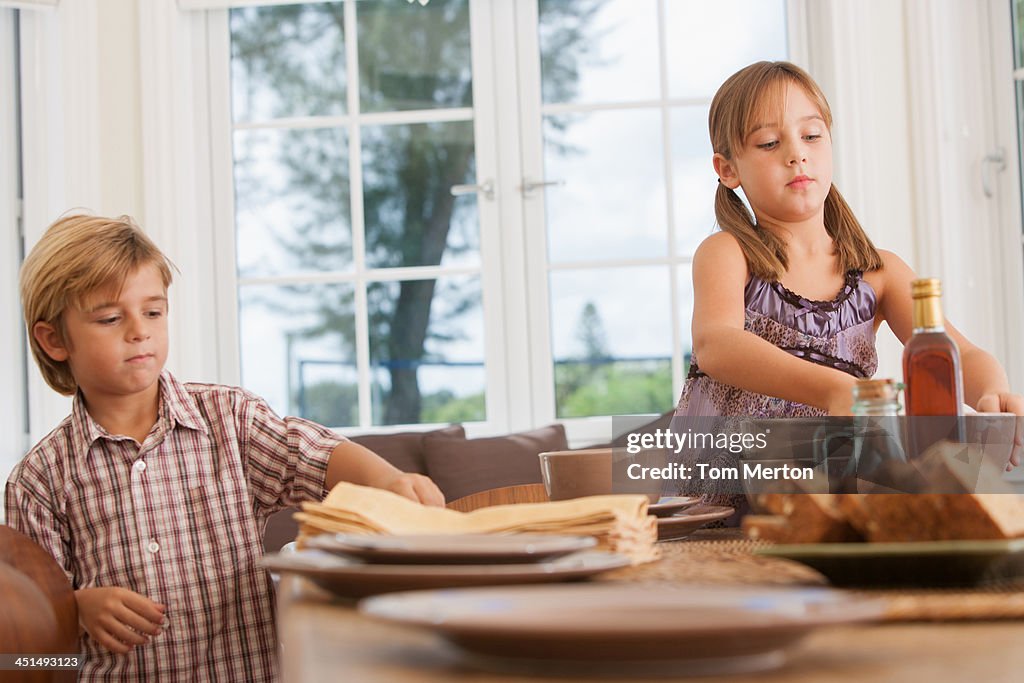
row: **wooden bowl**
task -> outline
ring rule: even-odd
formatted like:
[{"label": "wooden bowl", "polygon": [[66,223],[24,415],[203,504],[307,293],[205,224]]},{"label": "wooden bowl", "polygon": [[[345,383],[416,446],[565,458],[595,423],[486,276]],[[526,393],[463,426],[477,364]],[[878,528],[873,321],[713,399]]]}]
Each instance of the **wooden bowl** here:
[{"label": "wooden bowl", "polygon": [[[3,597],[3,605],[0,609],[0,652],[7,654],[60,654],[57,619],[47,597],[35,582],[27,575],[4,562],[0,562],[0,593]],[[33,683],[54,680],[54,672],[22,670],[18,671],[4,671],[0,677],[6,683]],[[77,648],[69,652],[77,652]]]},{"label": "wooden bowl", "polygon": [[65,654],[79,652],[78,637],[79,631],[77,605],[71,585],[66,575],[53,557],[28,537],[6,525],[0,525],[0,561],[12,567],[31,579],[46,599],[56,620],[55,634],[57,638],[53,652]]}]

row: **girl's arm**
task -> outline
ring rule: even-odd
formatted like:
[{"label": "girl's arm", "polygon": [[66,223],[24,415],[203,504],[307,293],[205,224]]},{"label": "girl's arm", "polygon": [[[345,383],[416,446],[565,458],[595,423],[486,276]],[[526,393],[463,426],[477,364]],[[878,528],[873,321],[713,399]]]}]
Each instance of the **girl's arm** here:
[{"label": "girl's arm", "polygon": [[[990,354],[973,344],[947,319],[945,323],[946,331],[955,341],[960,351],[964,384],[964,401],[981,412],[1011,412],[1024,416],[1024,397],[1010,393],[1007,377],[999,362]],[[903,344],[907,343],[913,333],[911,283],[917,277],[912,269],[894,253],[880,250],[884,265],[881,274],[881,287],[875,287],[879,302],[878,315],[888,323],[893,332]]]},{"label": "girl's arm", "polygon": [[[960,352],[964,387],[964,400],[980,412],[1001,412],[1024,416],[1024,397],[1010,392],[1008,381],[1004,370],[993,356],[972,343],[947,319],[945,323],[946,332],[955,340]],[[912,269],[896,255],[879,249],[884,264],[876,288],[879,304],[878,315],[887,322],[895,335],[905,345],[913,333],[911,283],[916,277]],[[1012,467],[1021,463],[1021,448],[1024,443],[1021,421],[1018,419],[1014,450],[1009,461]]]},{"label": "girl's arm", "polygon": [[694,306],[692,329],[694,350],[701,371],[717,380],[739,388],[817,407],[834,414],[849,414],[852,403],[852,388],[856,380],[850,374],[797,358],[744,329],[744,289],[748,274],[745,258],[735,238],[725,233],[717,233],[704,241],[695,253],[693,262]]}]

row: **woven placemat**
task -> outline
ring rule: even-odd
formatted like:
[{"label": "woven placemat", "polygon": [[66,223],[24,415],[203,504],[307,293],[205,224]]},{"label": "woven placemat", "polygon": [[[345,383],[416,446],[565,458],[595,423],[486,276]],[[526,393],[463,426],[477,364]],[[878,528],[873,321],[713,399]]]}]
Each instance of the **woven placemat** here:
[{"label": "woven placemat", "polygon": [[[738,529],[716,529],[699,532],[683,540],[659,544],[664,559],[660,561],[613,571],[601,576],[599,580],[612,581],[730,585],[827,586],[828,582],[821,574],[807,566],[790,560],[753,554],[757,548],[771,545],[767,542],[746,539]],[[892,621],[943,621],[1024,619],[1024,583],[986,585],[977,588],[891,589],[855,590],[867,598],[881,599],[887,604],[886,619]]]}]

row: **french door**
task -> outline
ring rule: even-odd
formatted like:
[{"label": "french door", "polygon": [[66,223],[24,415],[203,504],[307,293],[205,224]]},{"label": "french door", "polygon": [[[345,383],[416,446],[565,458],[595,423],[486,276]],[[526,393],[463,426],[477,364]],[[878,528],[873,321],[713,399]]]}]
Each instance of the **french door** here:
[{"label": "french door", "polygon": [[[607,415],[661,412],[673,406],[690,354],[690,260],[697,243],[713,229],[714,176],[706,126],[709,99],[725,77],[750,61],[787,58],[797,3],[784,0],[501,0],[342,0],[291,5],[243,6],[211,14],[211,40],[225,42],[227,88],[212,88],[212,111],[230,119],[231,232],[217,258],[237,325],[237,365],[243,385],[267,397],[279,412],[305,415],[335,427],[365,428],[458,421],[476,425],[479,432],[521,429],[561,418],[579,439],[607,437]],[[706,56],[727,41],[731,48],[713,61]]]}]

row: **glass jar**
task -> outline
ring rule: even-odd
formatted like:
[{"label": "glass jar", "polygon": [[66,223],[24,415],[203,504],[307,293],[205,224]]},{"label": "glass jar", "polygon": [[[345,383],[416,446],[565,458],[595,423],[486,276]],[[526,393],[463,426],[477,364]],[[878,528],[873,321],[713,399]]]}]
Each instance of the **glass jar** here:
[{"label": "glass jar", "polygon": [[853,389],[854,439],[854,457],[846,474],[857,482],[852,489],[862,493],[878,485],[895,490],[899,490],[899,474],[906,461],[898,395],[901,385],[891,379],[859,380]]},{"label": "glass jar", "polygon": [[901,407],[898,398],[898,392],[901,386],[892,379],[860,379],[853,388],[853,401],[852,411],[855,416],[899,416]]}]

